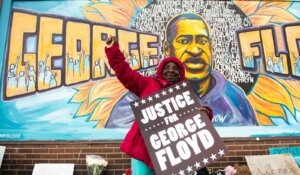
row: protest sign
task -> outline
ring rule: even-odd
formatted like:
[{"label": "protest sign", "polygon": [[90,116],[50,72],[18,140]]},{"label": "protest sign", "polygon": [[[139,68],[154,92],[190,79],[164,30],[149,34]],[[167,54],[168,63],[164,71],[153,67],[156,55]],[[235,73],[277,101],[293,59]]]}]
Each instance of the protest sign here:
[{"label": "protest sign", "polygon": [[5,148],[7,147],[3,146],[0,146],[0,168],[1,168],[3,159],[5,152]]},{"label": "protest sign", "polygon": [[291,154],[298,165],[299,167],[300,165],[300,147],[279,147],[281,148],[275,147],[277,148],[269,148],[269,151],[271,155],[274,154],[286,154],[290,153]]},{"label": "protest sign", "polygon": [[183,81],[141,99],[131,102],[131,106],[135,116],[152,161],[157,175],[176,174],[182,175],[185,174],[190,174],[199,169],[208,165],[224,156],[227,152],[226,148],[205,112],[199,112],[200,105],[198,101],[198,97],[194,94],[192,87],[188,81]]},{"label": "protest sign", "polygon": [[34,167],[32,175],[73,175],[74,171],[74,164],[70,163],[37,163],[39,164],[35,164]]},{"label": "protest sign", "polygon": [[290,154],[278,154],[274,155],[269,155],[249,156],[245,156],[248,166],[252,174],[257,175],[284,175],[282,174],[289,175],[300,175],[300,171],[295,161]]}]

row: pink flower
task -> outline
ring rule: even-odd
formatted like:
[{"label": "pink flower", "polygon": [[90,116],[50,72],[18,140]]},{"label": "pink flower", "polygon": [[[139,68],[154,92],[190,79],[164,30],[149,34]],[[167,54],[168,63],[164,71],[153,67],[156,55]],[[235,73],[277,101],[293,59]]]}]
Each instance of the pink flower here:
[{"label": "pink flower", "polygon": [[228,166],[224,169],[225,171],[225,175],[235,175],[237,171],[234,167],[230,166]]}]

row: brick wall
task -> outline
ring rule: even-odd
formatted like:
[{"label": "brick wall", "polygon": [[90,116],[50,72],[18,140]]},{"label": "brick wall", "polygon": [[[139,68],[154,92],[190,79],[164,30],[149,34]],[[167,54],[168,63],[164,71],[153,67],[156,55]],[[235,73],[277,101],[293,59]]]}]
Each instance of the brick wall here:
[{"label": "brick wall", "polygon": [[[109,165],[105,175],[121,175],[126,168],[130,167],[130,158],[119,150],[119,145],[121,141],[25,141],[19,142],[12,141],[8,142],[0,142],[0,145],[6,146],[6,150],[2,166],[0,171],[2,175],[22,175],[31,174],[35,163],[75,163],[75,175],[86,175],[85,155],[92,154],[100,155],[107,159],[109,163]],[[221,169],[228,165],[234,165],[235,163],[246,164],[245,155],[264,155],[269,154],[268,147],[275,147],[300,146],[300,137],[272,137],[270,138],[261,138],[257,141],[256,138],[229,138],[223,139],[229,151],[229,154],[221,160],[208,167],[214,170]]]}]

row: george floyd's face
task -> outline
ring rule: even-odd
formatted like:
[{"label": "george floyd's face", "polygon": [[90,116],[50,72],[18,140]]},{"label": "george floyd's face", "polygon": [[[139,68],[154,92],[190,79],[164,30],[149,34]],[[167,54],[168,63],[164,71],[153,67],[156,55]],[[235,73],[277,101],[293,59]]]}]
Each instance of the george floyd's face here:
[{"label": "george floyd's face", "polygon": [[168,63],[164,66],[163,73],[163,78],[168,81],[173,83],[179,80],[180,76],[180,70],[179,66],[175,63],[174,62],[170,62]]},{"label": "george floyd's face", "polygon": [[212,55],[211,48],[211,43],[210,43],[208,31],[204,22],[199,20],[191,20],[185,19],[178,22],[176,26],[177,28],[176,34],[172,42],[173,43],[169,43],[171,47],[169,49],[170,54],[180,59],[181,62],[185,65],[186,71],[186,78],[191,79],[201,80],[205,78],[210,75],[211,71],[211,63],[212,65],[211,59]]}]

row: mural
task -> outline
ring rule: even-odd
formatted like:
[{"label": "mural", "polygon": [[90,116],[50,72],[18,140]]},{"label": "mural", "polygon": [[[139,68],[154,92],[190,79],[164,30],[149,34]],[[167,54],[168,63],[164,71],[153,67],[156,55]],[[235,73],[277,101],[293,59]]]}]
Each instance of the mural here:
[{"label": "mural", "polygon": [[186,78],[190,80],[201,104],[212,107],[214,114],[213,123],[222,137],[252,137],[280,135],[299,135],[300,105],[300,2],[236,1],[197,1],[187,0],[183,1],[141,0],[134,1],[94,0],[76,1],[13,1],[7,34],[6,53],[2,61],[1,91],[0,140],[31,140],[40,139],[44,140],[61,139],[65,140],[94,139],[122,139],[135,118],[128,103],[138,97],[125,89],[116,78],[107,61],[104,51],[106,38],[111,34],[117,37],[128,64],[143,75],[155,76],[156,67],[165,56],[175,56],[183,62],[186,68]]}]

